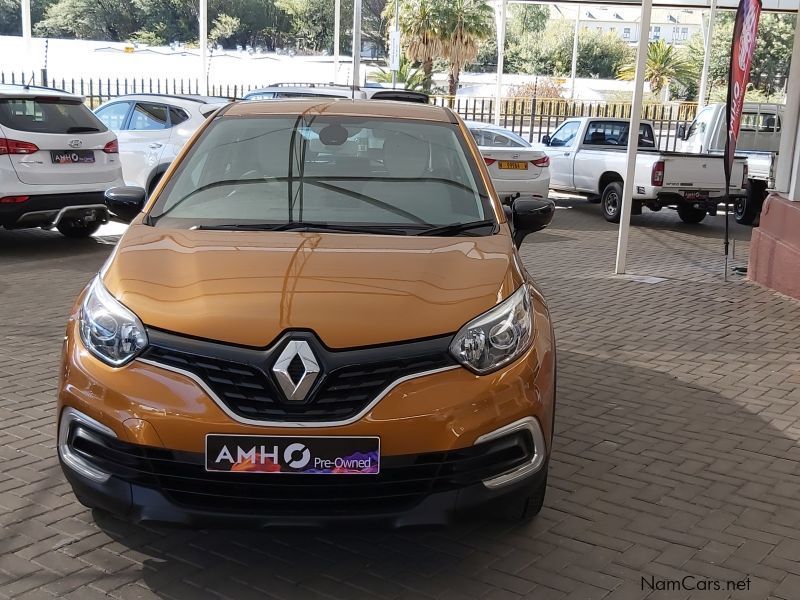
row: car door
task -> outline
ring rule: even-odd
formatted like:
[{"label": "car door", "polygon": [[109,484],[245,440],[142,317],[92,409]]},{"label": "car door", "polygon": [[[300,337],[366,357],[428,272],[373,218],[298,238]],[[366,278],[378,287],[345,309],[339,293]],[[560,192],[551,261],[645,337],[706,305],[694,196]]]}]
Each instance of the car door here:
[{"label": "car door", "polygon": [[129,149],[128,159],[124,166],[124,175],[127,184],[147,188],[149,184],[151,174],[159,164],[166,145],[169,143],[170,135],[168,106],[157,103],[140,101],[135,103],[128,121],[126,141]]},{"label": "car door", "polygon": [[564,189],[573,189],[573,161],[577,146],[577,135],[580,128],[580,121],[566,121],[551,137],[546,147],[546,152],[550,158],[551,188]]},{"label": "car door", "polygon": [[130,159],[128,132],[125,128],[133,102],[127,101],[118,101],[106,104],[95,111],[95,115],[106,127],[114,132],[117,137],[119,146],[119,158],[123,171],[123,176],[127,182],[127,165]]}]

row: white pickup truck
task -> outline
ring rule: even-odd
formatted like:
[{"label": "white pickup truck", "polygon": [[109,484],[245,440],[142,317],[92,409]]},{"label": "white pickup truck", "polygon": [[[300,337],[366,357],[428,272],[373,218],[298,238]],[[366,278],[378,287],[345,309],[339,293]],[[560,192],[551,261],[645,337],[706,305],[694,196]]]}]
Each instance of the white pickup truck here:
[{"label": "white pickup truck", "polygon": [[[590,201],[601,202],[603,215],[610,222],[619,222],[626,160],[629,121],[624,119],[582,117],[568,119],[550,136],[545,136],[542,140],[550,160],[551,188],[587,196]],[[642,121],[639,132],[639,149],[636,162],[632,214],[641,214],[643,205],[656,212],[664,207],[675,208],[683,222],[700,223],[707,214],[715,215],[719,203],[724,201],[725,192],[723,158],[719,155],[666,152],[657,149],[651,124]],[[747,176],[747,160],[738,156],[734,163],[730,187],[731,200],[744,195]]]},{"label": "white pickup truck", "polygon": [[[757,222],[768,189],[775,187],[774,174],[780,143],[780,136],[784,106],[775,104],[745,103],[743,108],[739,136],[737,144],[737,153],[747,157],[749,173],[746,196],[739,197],[734,205],[734,212],[737,223],[750,225]],[[727,129],[725,104],[711,104],[702,109],[688,127],[679,126],[677,132],[679,140],[677,148],[681,152],[720,154],[724,152]]]}]

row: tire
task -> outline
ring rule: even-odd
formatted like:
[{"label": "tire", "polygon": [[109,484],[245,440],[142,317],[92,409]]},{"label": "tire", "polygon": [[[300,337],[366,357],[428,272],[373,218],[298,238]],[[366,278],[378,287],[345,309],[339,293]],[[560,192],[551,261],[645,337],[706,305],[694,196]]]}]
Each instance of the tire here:
[{"label": "tire", "polygon": [[80,239],[89,237],[99,229],[101,223],[97,221],[86,223],[66,221],[57,224],[57,230],[66,237],[76,239]]},{"label": "tire", "polygon": [[547,471],[548,467],[545,463],[544,470],[544,476],[541,483],[530,495],[512,500],[505,505],[504,510],[501,515],[502,520],[509,521],[526,521],[531,519],[538,515],[543,506],[546,493],[547,481]]},{"label": "tire", "polygon": [[677,211],[679,216],[682,221],[686,223],[695,224],[702,222],[707,214],[705,210],[695,208],[688,204],[678,204]]},{"label": "tire", "polygon": [[147,197],[151,196],[163,176],[163,173],[158,173],[160,174],[155,175],[152,180],[147,190]]},{"label": "tire", "polygon": [[622,182],[618,181],[613,181],[607,185],[603,191],[601,198],[601,206],[604,217],[608,222],[615,223],[619,223],[622,210],[622,201],[623,193]]},{"label": "tire", "polygon": [[753,225],[759,217],[766,192],[766,182],[759,180],[748,180],[747,193],[745,197],[737,197],[734,206],[734,216],[737,223],[744,225]]}]

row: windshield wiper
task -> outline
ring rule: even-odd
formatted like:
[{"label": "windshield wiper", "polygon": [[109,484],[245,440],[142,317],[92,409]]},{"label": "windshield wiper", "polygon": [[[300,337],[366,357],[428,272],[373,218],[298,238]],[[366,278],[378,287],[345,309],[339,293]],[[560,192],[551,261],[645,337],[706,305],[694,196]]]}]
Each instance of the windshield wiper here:
[{"label": "windshield wiper", "polygon": [[415,235],[426,236],[443,236],[456,235],[476,229],[488,227],[492,227],[494,232],[495,222],[489,218],[484,220],[451,224],[433,227],[420,231]]},{"label": "windshield wiper", "polygon": [[355,225],[331,223],[315,221],[291,221],[283,223],[229,223],[213,225],[198,225],[192,228],[196,230],[220,230],[243,231],[317,231],[347,233],[368,233],[394,235],[404,235],[408,233],[403,229],[378,225]]}]

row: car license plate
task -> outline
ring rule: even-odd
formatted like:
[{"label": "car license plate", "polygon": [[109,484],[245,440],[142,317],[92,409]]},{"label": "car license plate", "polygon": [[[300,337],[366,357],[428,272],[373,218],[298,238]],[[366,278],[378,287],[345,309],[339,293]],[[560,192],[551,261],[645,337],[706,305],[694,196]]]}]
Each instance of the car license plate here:
[{"label": "car license plate", "polygon": [[524,161],[499,161],[498,165],[500,169],[521,170],[528,170],[528,162]]},{"label": "car license plate", "polygon": [[94,151],[90,150],[65,150],[61,151],[51,151],[51,159],[54,164],[69,164],[90,163],[94,163],[95,161]]},{"label": "car license plate", "polygon": [[709,192],[699,191],[684,191],[684,197],[686,200],[705,201],[709,200]]},{"label": "car license plate", "polygon": [[344,475],[365,475],[378,474],[380,469],[380,437],[351,437],[339,436],[311,437],[208,434],[206,438],[206,471],[250,473]]}]

